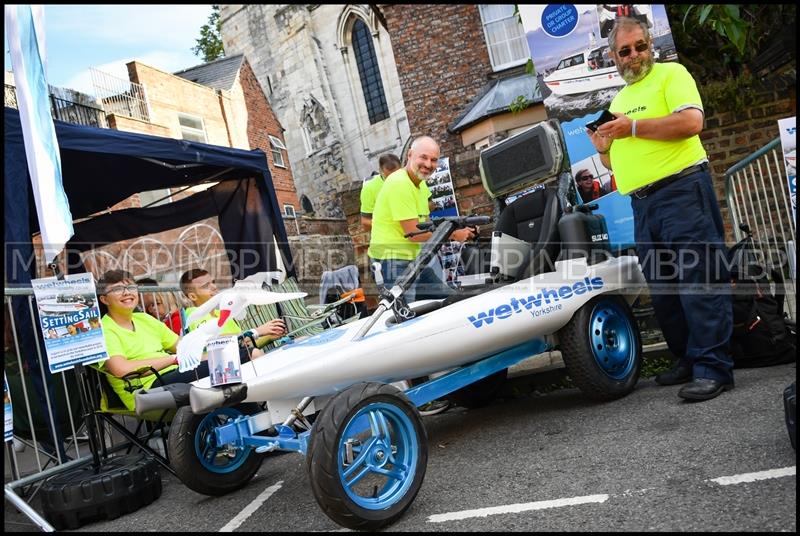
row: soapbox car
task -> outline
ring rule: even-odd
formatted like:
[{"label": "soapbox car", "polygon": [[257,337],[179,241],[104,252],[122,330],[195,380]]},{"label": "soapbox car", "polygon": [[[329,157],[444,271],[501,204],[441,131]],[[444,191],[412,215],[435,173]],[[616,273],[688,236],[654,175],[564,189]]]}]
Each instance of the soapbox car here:
[{"label": "soapbox car", "polygon": [[[502,384],[509,366],[546,351],[558,348],[573,383],[592,399],[611,400],[625,395],[634,389],[641,367],[641,339],[630,306],[645,283],[635,256],[599,255],[591,233],[565,247],[570,223],[582,227],[603,217],[591,214],[591,207],[572,207],[572,212],[563,215],[565,202],[556,189],[547,187],[516,200],[499,215],[492,238],[488,272],[463,279],[472,282],[447,299],[405,303],[404,294],[455,229],[489,222],[482,216],[444,218],[420,225],[433,232],[418,256],[391,289],[383,291],[376,311],[370,316],[282,346],[241,366],[242,380],[239,384],[212,387],[209,378],[195,382],[190,389],[190,405],[179,408],[169,431],[169,451],[172,467],[188,487],[206,495],[222,495],[244,486],[257,472],[267,451],[295,451],[304,455],[314,496],[326,515],[345,528],[375,530],[398,519],[414,500],[425,476],[428,453],[426,433],[417,408],[432,400],[450,398],[468,407],[488,403]],[[435,378],[401,390],[399,381],[427,377]],[[548,262],[541,257],[553,245],[562,250]],[[514,214],[532,216],[523,226]],[[523,236],[533,228],[541,235],[535,238]],[[521,252],[521,262],[508,262]],[[496,230],[504,227],[516,236]]]}]

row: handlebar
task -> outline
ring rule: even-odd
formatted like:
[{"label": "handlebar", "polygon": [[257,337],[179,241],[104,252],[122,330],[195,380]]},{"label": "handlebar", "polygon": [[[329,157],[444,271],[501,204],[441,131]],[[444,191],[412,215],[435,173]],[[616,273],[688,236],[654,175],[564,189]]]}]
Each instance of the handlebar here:
[{"label": "handlebar", "polygon": [[409,233],[404,236],[407,238],[432,231],[447,221],[453,225],[451,231],[463,228],[485,225],[491,222],[491,217],[485,216],[473,216],[451,217],[438,218],[418,223],[417,227],[420,231]]}]

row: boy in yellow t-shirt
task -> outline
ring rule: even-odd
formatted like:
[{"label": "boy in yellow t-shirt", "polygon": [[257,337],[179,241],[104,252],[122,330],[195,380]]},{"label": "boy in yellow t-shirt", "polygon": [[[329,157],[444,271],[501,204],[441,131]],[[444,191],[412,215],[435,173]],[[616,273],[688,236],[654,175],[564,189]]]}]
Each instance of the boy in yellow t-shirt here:
[{"label": "boy in yellow t-shirt", "polygon": [[[212,297],[218,293],[218,289],[212,277],[205,269],[193,269],[184,273],[180,280],[180,286],[185,296],[192,302],[193,306],[186,309],[185,313],[187,317],[198,307],[204,304]],[[260,338],[256,342],[256,346],[262,346],[286,334],[286,327],[283,319],[273,319],[259,326],[255,330]],[[233,318],[229,318],[223,326],[220,335],[237,334],[242,332],[241,328]],[[216,321],[220,311],[216,309],[209,314],[186,327],[187,332],[191,331],[208,321]],[[251,358],[257,358],[265,353],[257,348],[252,351]]]}]

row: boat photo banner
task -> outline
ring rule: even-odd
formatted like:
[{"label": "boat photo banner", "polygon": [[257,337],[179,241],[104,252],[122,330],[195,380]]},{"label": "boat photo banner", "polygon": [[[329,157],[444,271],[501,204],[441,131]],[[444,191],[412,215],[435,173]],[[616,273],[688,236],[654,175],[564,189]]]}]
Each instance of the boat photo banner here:
[{"label": "boat photo banner", "polygon": [[578,203],[594,202],[600,207],[596,212],[605,216],[608,227],[610,241],[614,249],[626,249],[634,246],[633,216],[629,198],[617,192],[613,172],[603,165],[586,131],[587,124],[598,119],[625,83],[609,53],[608,36],[616,19],[621,16],[628,16],[647,22],[653,43],[652,52],[656,62],[677,61],[677,54],[664,5],[610,5],[549,4],[545,5],[519,5],[519,11],[548,118],[560,120],[578,193]]}]

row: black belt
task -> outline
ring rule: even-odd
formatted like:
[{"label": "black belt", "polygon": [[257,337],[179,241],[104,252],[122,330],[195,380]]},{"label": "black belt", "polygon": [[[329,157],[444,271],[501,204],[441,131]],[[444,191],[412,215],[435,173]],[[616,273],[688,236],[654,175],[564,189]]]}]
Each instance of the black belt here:
[{"label": "black belt", "polygon": [[648,196],[651,195],[658,190],[671,184],[682,178],[695,173],[708,170],[708,162],[703,162],[703,163],[686,168],[679,172],[656,181],[634,191],[630,194],[638,199],[643,199]]}]

